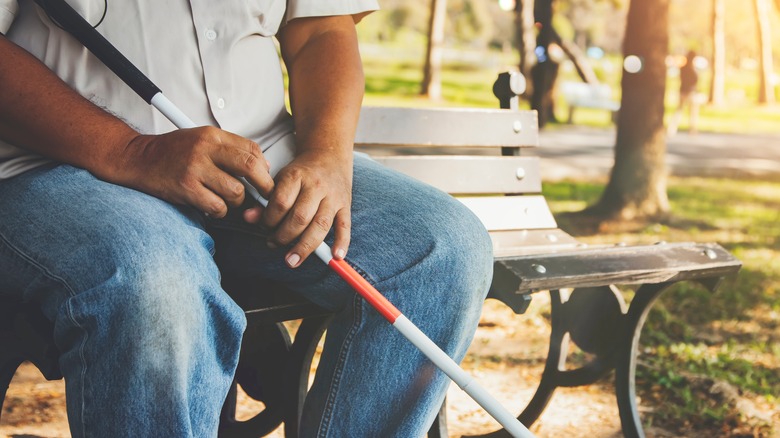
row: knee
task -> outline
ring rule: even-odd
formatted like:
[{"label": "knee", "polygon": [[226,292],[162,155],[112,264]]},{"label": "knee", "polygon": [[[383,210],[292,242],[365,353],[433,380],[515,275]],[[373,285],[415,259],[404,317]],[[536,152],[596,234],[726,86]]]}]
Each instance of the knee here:
[{"label": "knee", "polygon": [[492,277],[493,255],[492,242],[483,224],[471,211],[459,202],[451,199],[445,206],[441,206],[441,215],[434,224],[431,233],[435,250],[432,253],[436,263],[440,264],[443,269],[441,281],[449,283],[451,287],[462,291],[462,295],[471,296],[481,301],[486,294]]},{"label": "knee", "polygon": [[416,300],[425,310],[417,308],[415,312],[423,312],[418,318],[423,319],[430,317],[434,320],[445,319],[452,330],[466,329],[478,322],[482,306],[492,280],[493,264],[492,242],[485,228],[476,216],[458,201],[446,195],[446,199],[439,199],[437,205],[432,205],[425,222],[418,225],[416,245],[418,249],[407,252],[418,256],[410,261],[411,275],[408,281],[412,284],[424,284],[425,296],[418,295]]},{"label": "knee", "polygon": [[[243,310],[222,290],[217,276],[198,271],[189,264],[168,262],[138,267],[136,279],[122,288],[128,293],[127,299],[121,300],[115,310],[117,314],[126,316],[126,326],[121,330],[131,333],[144,332],[130,340],[131,348],[138,350],[138,355],[146,358],[152,366],[166,367],[170,361],[181,364],[213,357],[230,362],[237,357],[243,332],[246,324]],[[226,355],[220,358],[216,350],[222,350]]]},{"label": "knee", "polygon": [[81,342],[90,342],[95,352],[108,353],[145,374],[152,372],[163,375],[192,367],[195,362],[212,361],[225,370],[231,370],[235,365],[245,324],[244,311],[221,289],[218,272],[206,250],[206,257],[191,253],[178,246],[157,246],[153,249],[140,245],[132,249],[116,252],[111,260],[103,262],[100,280],[93,280],[94,284],[67,300],[60,310],[63,324],[62,341],[71,349]]}]

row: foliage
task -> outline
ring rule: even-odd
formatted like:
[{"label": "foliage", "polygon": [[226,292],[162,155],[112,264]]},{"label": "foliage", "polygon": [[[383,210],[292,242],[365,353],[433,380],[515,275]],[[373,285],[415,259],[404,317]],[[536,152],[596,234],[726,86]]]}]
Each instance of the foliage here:
[{"label": "foliage", "polygon": [[[501,10],[495,0],[447,0],[447,15],[446,42],[449,46],[459,47],[466,46],[484,48],[490,45],[499,47],[505,44],[511,44],[514,35],[512,14]],[[423,8],[418,0],[383,0],[381,10],[368,16],[358,30],[362,40],[375,42],[380,41],[392,43],[412,39],[424,39],[428,32],[429,9],[427,5]]]},{"label": "foliage", "polygon": [[[593,46],[599,47],[612,55],[620,55],[628,0],[555,0],[557,12],[554,25],[564,38],[574,41],[583,49]],[[500,10],[497,0],[448,0],[448,23],[446,44],[450,47],[512,47],[515,43],[513,13]],[[364,41],[405,42],[415,39],[424,41],[428,24],[428,7],[422,7],[418,0],[382,0],[382,10],[367,17],[358,29]],[[691,48],[706,56],[711,52],[710,36],[711,0],[673,0],[670,7],[670,53],[682,55]],[[751,0],[726,0],[727,59],[730,68],[754,71],[757,52],[755,19]],[[780,65],[780,4],[771,12],[774,58],[776,65]]]},{"label": "foliage", "polygon": [[[705,54],[711,53],[710,26],[711,0],[706,1],[698,0],[676,0],[671,3],[670,11],[672,24],[670,28],[671,41],[670,48],[673,53],[683,54],[689,49],[694,49]],[[755,18],[752,4],[754,0],[726,0],[726,34],[727,46],[726,55],[730,66],[752,68],[750,60],[758,57],[758,50]],[[772,10],[771,21],[773,30],[774,52],[774,57],[776,61],[780,55],[780,14],[777,9]],[[675,26],[674,23],[685,24]]]},{"label": "foliage", "polygon": [[558,6],[556,19],[554,25],[563,38],[573,41],[583,49],[593,46],[597,46],[610,53],[616,54],[621,52],[621,45],[625,28],[625,20],[628,1],[612,0],[556,0]]}]

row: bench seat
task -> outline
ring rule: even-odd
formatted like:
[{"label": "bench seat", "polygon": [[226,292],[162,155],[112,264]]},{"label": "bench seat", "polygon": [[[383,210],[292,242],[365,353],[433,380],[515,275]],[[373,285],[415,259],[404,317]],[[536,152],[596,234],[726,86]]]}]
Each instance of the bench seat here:
[{"label": "bench seat", "polygon": [[568,114],[567,123],[573,123],[573,116],[576,108],[589,108],[610,111],[612,122],[616,121],[616,115],[620,108],[620,103],[613,98],[612,90],[608,84],[594,84],[578,82],[566,81],[561,84],[560,89],[562,95],[568,106]]}]

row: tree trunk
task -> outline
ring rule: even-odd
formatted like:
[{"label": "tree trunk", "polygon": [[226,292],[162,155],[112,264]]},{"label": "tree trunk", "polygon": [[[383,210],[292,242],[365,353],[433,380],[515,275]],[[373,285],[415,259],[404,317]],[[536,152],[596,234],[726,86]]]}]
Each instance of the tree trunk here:
[{"label": "tree trunk", "polygon": [[552,26],[553,7],[552,6],[553,0],[536,0],[534,13],[536,21],[540,27],[536,42],[537,62],[531,69],[531,77],[533,85],[533,91],[531,101],[531,108],[537,111],[539,128],[543,128],[547,123],[556,121],[554,110],[554,90],[559,68],[558,63],[549,56],[549,45],[554,42],[555,33]]},{"label": "tree trunk", "polygon": [[773,76],[773,65],[771,35],[771,31],[769,19],[770,8],[767,0],[754,0],[759,46],[759,57],[760,61],[759,78],[759,90],[758,103],[763,104],[774,103],[775,99]]},{"label": "tree trunk", "polygon": [[666,70],[665,59],[668,53],[668,26],[669,0],[632,0],[629,7],[624,44],[624,56],[637,56],[641,62],[641,69],[634,74],[624,69],[622,80],[622,99],[618,120],[615,159],[609,182],[598,203],[587,211],[609,221],[638,221],[663,219],[668,213],[669,205],[666,190],[667,171],[665,162],[666,142],[664,123],[664,100],[666,85]]},{"label": "tree trunk", "polygon": [[723,105],[725,96],[726,43],[725,32],[725,0],[712,0],[712,18],[711,25],[713,50],[712,55],[712,74],[710,86],[709,103],[715,105]]},{"label": "tree trunk", "polygon": [[423,75],[423,80],[421,90],[421,94],[435,100],[441,99],[442,95],[441,90],[441,75],[442,55],[444,35],[446,19],[446,0],[431,0],[428,41]]},{"label": "tree trunk", "polygon": [[[534,0],[517,0],[515,6],[515,23],[517,44],[520,54],[519,71],[526,79],[531,79],[531,69],[536,63],[535,47],[536,43],[536,32],[534,12],[535,4]],[[528,86],[524,95],[528,96],[532,94],[532,85],[530,80],[528,80]]]}]

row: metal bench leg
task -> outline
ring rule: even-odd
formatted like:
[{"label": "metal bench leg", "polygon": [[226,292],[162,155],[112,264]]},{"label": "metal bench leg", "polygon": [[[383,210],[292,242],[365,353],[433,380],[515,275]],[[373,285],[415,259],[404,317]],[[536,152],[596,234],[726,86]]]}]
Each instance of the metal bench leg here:
[{"label": "metal bench leg", "polygon": [[284,415],[285,438],[297,438],[299,434],[299,424],[308,388],[309,376],[312,362],[318,344],[331,320],[334,315],[322,315],[307,318],[303,320],[296,333],[290,354],[290,371],[288,375],[286,385],[288,398],[285,402]]},{"label": "metal bench leg", "polygon": [[[551,330],[548,354],[541,380],[533,397],[518,418],[526,427],[530,427],[539,417],[545,409],[552,397],[554,391],[559,385],[557,381],[561,370],[565,363],[569,343],[566,325],[561,317],[564,312],[562,310],[563,304],[561,300],[560,290],[551,290],[550,294],[551,298]],[[504,428],[487,434],[471,436],[465,436],[462,438],[512,438]]]},{"label": "metal bench leg", "polygon": [[446,397],[442,404],[441,408],[427,434],[427,438],[448,438],[447,419],[447,402]]},{"label": "metal bench leg", "polygon": [[615,364],[615,386],[616,396],[621,422],[622,431],[627,438],[641,438],[645,436],[636,403],[635,378],[636,359],[638,351],[640,334],[648,313],[653,304],[659,296],[672,283],[645,284],[638,289],[627,314],[626,328],[628,328],[626,335],[621,344]]},{"label": "metal bench leg", "polygon": [[532,399],[518,418],[525,425],[529,427],[539,418],[551,400],[554,390],[559,386],[557,380],[561,370],[565,367],[569,341],[566,324],[562,319],[563,313],[561,295],[559,290],[551,290],[550,294],[551,302],[551,329],[549,347],[545,365],[539,385]]},{"label": "metal bench leg", "polygon": [[235,380],[232,383],[225,401],[223,404],[222,409],[220,413],[220,427],[227,422],[235,422],[235,416],[237,408],[237,384]]}]

